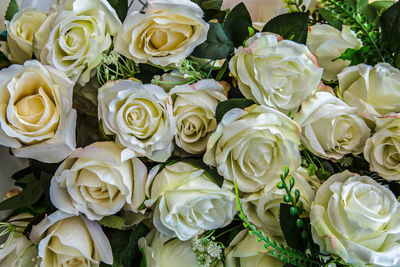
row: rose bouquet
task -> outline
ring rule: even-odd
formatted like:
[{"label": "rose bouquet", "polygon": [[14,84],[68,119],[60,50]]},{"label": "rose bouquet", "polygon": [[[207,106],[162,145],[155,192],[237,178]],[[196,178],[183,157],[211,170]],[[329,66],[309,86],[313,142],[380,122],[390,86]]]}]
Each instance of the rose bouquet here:
[{"label": "rose bouquet", "polygon": [[37,10],[34,1],[20,9],[15,0],[10,0],[0,38],[0,144],[7,147],[12,156],[29,159],[30,165],[12,175],[16,187],[0,203],[1,266],[211,266],[215,267],[292,266],[400,266],[400,69],[400,2],[382,1],[370,3],[364,0],[321,0],[317,3],[285,0],[285,12],[263,24],[253,22],[243,2],[230,10],[221,10],[222,0],[159,0],[139,1],[140,10],[131,9],[132,0],[59,0],[44,12]]}]

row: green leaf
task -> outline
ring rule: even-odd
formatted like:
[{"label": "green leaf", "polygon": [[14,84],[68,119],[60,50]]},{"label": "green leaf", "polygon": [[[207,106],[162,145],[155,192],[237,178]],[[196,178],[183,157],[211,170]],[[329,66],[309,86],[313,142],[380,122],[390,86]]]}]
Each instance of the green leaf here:
[{"label": "green leaf", "polygon": [[368,0],[358,0],[356,4],[357,12],[361,14],[366,14],[368,5]]},{"label": "green leaf", "polygon": [[204,10],[209,9],[213,9],[220,10],[222,6],[223,0],[193,0],[191,1],[197,4]]},{"label": "green leaf", "polygon": [[16,0],[12,0],[10,1],[5,14],[5,20],[11,21],[11,20],[15,14],[19,11],[19,8]]},{"label": "green leaf", "polygon": [[400,2],[397,2],[385,11],[380,18],[380,22],[382,31],[382,38],[386,47],[389,51],[394,52],[400,50],[400,37],[399,39],[400,33]]},{"label": "green leaf", "polygon": [[212,180],[220,187],[222,187],[224,179],[218,172],[216,168],[213,168],[205,164],[202,160],[193,158],[181,158],[182,163],[183,162],[188,163],[198,168],[203,169],[207,177],[208,177]]},{"label": "green leaf", "polygon": [[0,211],[12,209],[13,210],[20,208],[29,206],[33,204],[39,200],[43,192],[41,186],[40,182],[34,178],[33,174],[29,174],[29,175],[18,181],[27,184],[20,194],[2,201],[0,204]]},{"label": "green leaf", "polygon": [[322,17],[325,20],[332,26],[337,29],[341,31],[342,27],[342,22],[334,17],[335,16],[332,16],[330,12],[323,8],[319,8],[318,11],[318,12]]},{"label": "green leaf", "polygon": [[289,246],[300,251],[304,251],[306,247],[302,242],[301,229],[297,228],[296,223],[296,222],[299,217],[296,214],[295,216],[290,214],[290,209],[292,206],[288,204],[281,203],[280,205],[279,218],[280,225],[286,241],[288,246]]},{"label": "green leaf", "polygon": [[251,99],[239,98],[232,98],[221,102],[217,105],[216,112],[216,119],[218,123],[221,121],[223,116],[230,110],[234,108],[240,108],[242,109],[250,106],[256,103],[252,100]]},{"label": "green leaf", "polygon": [[97,222],[104,226],[110,228],[118,229],[121,230],[124,225],[125,221],[122,217],[116,215],[112,215],[104,217],[102,219]]},{"label": "green leaf", "polygon": [[246,39],[247,39],[249,34],[248,27],[252,27],[252,22],[250,14],[245,5],[241,2],[233,8],[226,18],[223,24],[223,27],[227,35],[234,44],[236,48],[237,47],[241,46]]},{"label": "green leaf", "polygon": [[294,35],[293,41],[304,44],[306,43],[307,36],[308,30],[308,25],[309,11],[305,12],[295,12],[279,15],[272,19],[266,24],[262,30],[264,32],[270,32],[275,33],[281,35],[284,39],[288,39]]},{"label": "green leaf", "polygon": [[149,232],[149,229],[142,223],[140,223],[131,233],[128,245],[123,253],[122,252],[121,262],[123,266],[131,266],[135,262],[139,262],[140,259],[142,255],[138,247],[138,240]]},{"label": "green leaf", "polygon": [[124,21],[127,15],[128,9],[128,0],[107,0],[109,3],[115,10],[119,18],[122,22]]},{"label": "green leaf", "polygon": [[196,47],[192,54],[193,56],[203,58],[215,60],[213,59],[224,59],[228,57],[234,50],[234,45],[230,39],[229,39],[221,25],[222,24],[216,23],[210,23],[210,28],[208,32],[207,39],[204,43]]},{"label": "green leaf", "polygon": [[383,13],[386,10],[396,2],[393,1],[377,1],[370,3],[367,7],[366,13],[368,21],[375,24],[379,21],[379,18]]}]

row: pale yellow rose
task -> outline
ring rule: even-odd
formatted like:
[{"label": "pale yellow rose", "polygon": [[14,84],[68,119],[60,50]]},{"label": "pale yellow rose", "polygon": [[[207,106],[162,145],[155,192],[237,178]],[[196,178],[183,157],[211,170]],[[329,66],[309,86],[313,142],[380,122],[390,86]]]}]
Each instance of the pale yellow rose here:
[{"label": "pale yellow rose", "polygon": [[0,71],[0,144],[6,146],[11,147],[15,156],[19,157],[30,158],[49,163],[54,163],[59,162],[67,157],[75,148],[75,134],[76,112],[72,107],[72,103],[73,83],[65,74],[50,66],[45,66],[35,60],[30,61],[26,61],[24,65],[13,65]]},{"label": "pale yellow rose", "polygon": [[59,167],[51,181],[50,192],[51,199],[54,206],[63,211],[72,214],[84,213],[91,220],[98,220],[105,216],[114,214],[120,211],[123,207],[129,211],[139,212],[139,208],[145,199],[145,186],[147,178],[147,168],[139,159],[134,157],[134,152],[120,148],[115,143],[111,142],[96,142],[84,148],[80,148],[74,151]]},{"label": "pale yellow rose", "polygon": [[216,130],[209,139],[206,152],[203,159],[206,164],[217,167],[218,172],[226,179],[232,181],[237,180],[239,190],[246,193],[251,193],[259,191],[282,173],[286,164],[292,170],[296,170],[300,165],[300,155],[299,150],[301,129],[299,125],[284,114],[275,109],[264,106],[254,105],[243,110],[235,108],[227,112],[223,117]]},{"label": "pale yellow rose", "polygon": [[362,176],[345,171],[332,176],[322,184],[317,193],[310,212],[311,227],[313,240],[320,246],[321,252],[339,256],[347,263],[353,266],[399,266],[400,262],[400,205],[395,196],[388,188],[379,184],[370,177]]},{"label": "pale yellow rose", "polygon": [[65,266],[98,267],[102,261],[107,264],[113,264],[113,256],[110,244],[100,225],[95,222],[89,220],[83,216],[76,216],[64,213],[60,211],[56,211],[42,220],[39,224],[34,226],[31,231],[30,238],[34,243],[38,244],[39,255],[41,259],[41,263],[40,267]]},{"label": "pale yellow rose", "polygon": [[177,145],[187,152],[193,154],[199,154],[205,151],[209,136],[212,134],[217,127],[217,122],[215,118],[215,114],[216,108],[219,102],[227,99],[224,93],[224,88],[217,81],[210,79],[206,79],[191,85],[175,86],[170,92],[173,103],[173,114],[175,118],[176,134],[175,139]]},{"label": "pale yellow rose", "polygon": [[7,22],[6,20],[7,32],[7,43],[9,52],[8,56],[11,62],[22,64],[27,60],[31,59],[33,54],[33,41],[34,35],[42,23],[46,18],[46,14],[37,10],[37,9],[28,7],[21,10],[14,15],[11,21]]},{"label": "pale yellow rose", "polygon": [[150,62],[157,65],[166,66],[170,64],[175,64],[190,55],[194,48],[205,41],[207,37],[208,25],[202,18],[204,13],[198,5],[189,0],[152,0],[148,2],[148,7],[145,14],[135,11],[129,13],[124,22],[121,30],[116,37],[114,45],[116,51],[125,56],[137,62],[141,63]]},{"label": "pale yellow rose", "polygon": [[364,150],[364,157],[370,164],[371,170],[376,172],[384,178],[390,180],[400,180],[400,115],[388,115],[384,117],[380,117],[375,120],[377,125],[375,132],[366,142]]}]

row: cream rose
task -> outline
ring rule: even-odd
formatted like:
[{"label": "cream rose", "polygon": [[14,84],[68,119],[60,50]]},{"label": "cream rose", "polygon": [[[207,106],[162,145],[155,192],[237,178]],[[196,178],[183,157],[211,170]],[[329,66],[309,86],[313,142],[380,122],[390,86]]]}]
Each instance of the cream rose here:
[{"label": "cream rose", "polygon": [[232,109],[225,114],[218,126],[216,132],[212,134],[208,142],[207,149],[203,159],[206,164],[217,167],[219,173],[226,179],[232,181],[237,180],[238,186],[242,192],[251,193],[255,192],[263,188],[282,173],[286,164],[292,170],[296,170],[300,165],[300,155],[299,151],[300,137],[301,130],[299,125],[284,114],[275,109],[264,106],[254,105],[244,110],[240,109]]},{"label": "cream rose", "polygon": [[170,266],[179,267],[199,267],[195,254],[192,250],[190,241],[182,241],[178,239],[168,237],[157,231],[154,228],[147,236],[139,239],[138,244],[139,248],[142,249],[147,267],[172,267]]},{"label": "cream rose", "polygon": [[[257,228],[267,232],[274,236],[283,237],[283,234],[280,227],[279,218],[279,214],[280,204],[283,203],[283,199],[286,194],[285,191],[276,187],[277,183],[280,182],[279,176],[268,184],[259,192],[243,195],[241,200],[244,213],[251,223],[253,223]],[[309,183],[313,183],[319,179],[316,177],[311,177],[307,174],[307,170],[301,167],[291,174],[295,180],[295,185],[294,189],[298,189],[300,192],[305,211],[309,211],[311,204],[315,197],[315,193],[312,187]]]},{"label": "cream rose", "polygon": [[379,184],[369,177],[356,175],[346,171],[332,176],[322,184],[311,207],[310,218],[311,222],[313,239],[320,247],[322,252],[340,256],[347,263],[356,266],[372,265],[377,266],[397,266],[400,262],[400,205],[393,193],[387,188]]},{"label": "cream rose", "polygon": [[116,51],[121,54],[137,62],[141,63],[150,62],[157,65],[165,66],[176,63],[190,55],[194,48],[205,41],[207,37],[208,25],[202,18],[203,12],[198,5],[189,0],[152,0],[148,2],[148,7],[145,14],[135,11],[129,13],[124,22],[121,30],[116,37],[114,45]]},{"label": "cream rose", "polygon": [[72,100],[73,84],[65,74],[49,66],[44,66],[36,60],[28,61],[23,65],[13,65],[0,71],[0,144],[6,146],[11,147],[15,156],[34,159],[48,163],[56,163],[66,158],[75,148],[75,134],[76,112],[72,107]]},{"label": "cream rose", "polygon": [[365,142],[370,135],[370,130],[364,121],[357,114],[357,108],[351,107],[333,95],[327,92],[317,92],[314,96],[303,103],[301,111],[294,116],[294,120],[300,124],[302,128],[301,142],[309,150],[320,157],[327,159],[339,160],[347,154],[351,153],[356,155],[362,152]]},{"label": "cream rose", "polygon": [[216,108],[219,102],[227,99],[224,94],[224,87],[214,80],[209,79],[203,80],[191,85],[175,86],[170,92],[173,103],[173,113],[175,118],[176,134],[175,138],[176,144],[187,152],[193,154],[199,154],[205,151],[208,139],[211,134],[217,127],[217,123],[215,117]]},{"label": "cream rose", "polygon": [[370,164],[371,170],[376,172],[384,178],[390,180],[400,180],[400,115],[389,115],[376,119],[377,127],[375,128],[375,132],[366,142],[364,150],[364,157]]},{"label": "cream rose", "polygon": [[319,68],[315,58],[305,45],[299,44],[289,40],[280,40],[277,35],[269,33],[257,33],[247,41],[245,47],[241,47],[235,51],[235,54],[229,64],[229,68],[233,75],[238,81],[239,88],[245,97],[253,100],[258,104],[274,107],[286,114],[290,111],[295,112],[303,101],[312,95],[316,91],[321,79],[323,69]]},{"label": "cream rose", "polygon": [[35,33],[46,18],[46,14],[37,10],[37,9],[28,7],[21,10],[14,15],[11,21],[6,21],[7,33],[7,40],[8,54],[6,53],[11,62],[22,64],[26,61],[32,58],[33,52],[33,38]]},{"label": "cream rose", "polygon": [[75,150],[73,154],[62,163],[51,180],[50,195],[53,205],[64,212],[77,215],[81,212],[85,214],[90,220],[98,220],[105,216],[114,214],[118,212],[123,208],[136,212],[145,199],[145,187],[147,176],[147,167],[137,158],[133,157],[134,153],[128,150],[124,150],[120,148],[113,142],[96,142],[86,147]]},{"label": "cream rose", "polygon": [[52,65],[67,74],[73,81],[77,81],[82,86],[90,80],[91,72],[101,61],[101,54],[111,46],[111,35],[115,35],[119,30],[121,23],[115,11],[106,0],[63,0],[57,7],[54,12],[50,14],[37,31],[34,38],[34,52],[36,56],[42,63]]},{"label": "cream rose", "polygon": [[140,156],[145,156],[155,161],[162,162],[169,158],[173,150],[173,139],[175,131],[175,124],[172,112],[172,106],[170,97],[164,91],[161,87],[149,84],[145,85],[129,80],[122,80],[124,81],[108,82],[99,89],[98,98],[98,115],[102,123],[106,134],[115,134],[118,142],[136,152]]},{"label": "cream rose", "polygon": [[350,65],[350,60],[337,59],[349,48],[357,50],[362,47],[362,42],[357,37],[355,33],[351,30],[349,26],[343,25],[341,32],[328,24],[317,24],[312,26],[311,25],[307,38],[307,45],[312,53],[318,58],[318,62],[323,69],[324,69],[322,79],[329,81],[337,81],[337,76],[344,68]]},{"label": "cream rose", "polygon": [[[275,257],[270,255],[264,246],[263,242],[257,242],[256,236],[250,236],[247,230],[243,230],[237,234],[230,244],[228,248],[226,248],[225,253],[226,254],[224,267],[280,267],[284,265],[284,263],[280,261]],[[222,267],[222,264],[219,264],[218,267]],[[278,239],[278,243],[283,241]]]},{"label": "cream rose", "polygon": [[39,256],[42,259],[40,267],[55,266],[91,266],[95,267],[100,265],[100,261],[109,264],[113,264],[113,257],[110,244],[106,236],[99,225],[95,222],[90,221],[83,216],[76,216],[64,213],[60,211],[56,211],[47,217],[37,225],[32,228],[30,238],[34,243],[38,243]]},{"label": "cream rose", "polygon": [[400,84],[400,71],[386,63],[379,63],[373,67],[368,65],[362,64],[345,68],[338,76],[339,86],[338,94],[340,98],[350,106],[358,107],[361,109],[360,114],[367,119],[372,120],[377,117],[393,112],[400,112]]},{"label": "cream rose", "polygon": [[146,187],[146,193],[149,199],[144,202],[149,207],[155,204],[153,222],[157,230],[169,237],[177,237],[181,240],[186,241],[202,233],[206,230],[210,230],[223,227],[230,223],[235,215],[236,211],[235,196],[230,185],[225,182],[221,188],[205,174],[203,170],[193,166],[190,163],[178,162],[162,169],[160,173],[156,174],[158,167],[152,169]]}]

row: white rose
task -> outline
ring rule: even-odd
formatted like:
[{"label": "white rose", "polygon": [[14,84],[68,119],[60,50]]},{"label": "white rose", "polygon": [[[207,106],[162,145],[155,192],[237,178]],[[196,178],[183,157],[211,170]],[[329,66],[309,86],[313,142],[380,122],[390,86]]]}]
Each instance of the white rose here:
[{"label": "white rose", "polygon": [[400,71],[386,63],[379,63],[373,67],[368,65],[362,64],[345,68],[338,76],[339,86],[338,94],[340,98],[350,106],[359,107],[361,110],[360,114],[367,119],[372,120],[377,117],[393,112],[400,112],[400,84]]},{"label": "white rose", "polygon": [[[260,191],[252,194],[245,194],[241,200],[244,213],[251,223],[253,223],[257,228],[270,233],[271,235],[275,236],[284,237],[280,227],[279,216],[280,204],[283,203],[283,199],[286,194],[285,190],[279,189],[276,187],[277,183],[281,181],[279,176],[268,184]],[[306,169],[301,167],[291,174],[295,179],[295,185],[294,189],[299,189],[301,196],[305,211],[309,211],[311,204],[315,197],[315,193],[312,187],[309,183],[314,182],[316,177],[309,177]]]},{"label": "white rose", "polygon": [[377,126],[373,135],[366,142],[364,150],[364,157],[370,164],[372,171],[375,171],[384,178],[390,180],[400,180],[400,115],[389,115],[376,119]]},{"label": "white rose", "polygon": [[95,222],[90,221],[83,216],[76,216],[64,213],[60,211],[56,211],[47,217],[37,225],[32,228],[30,238],[33,242],[38,243],[39,256],[42,259],[40,267],[61,266],[86,266],[97,267],[100,265],[100,261],[109,264],[113,264],[113,257],[110,244],[100,225]]},{"label": "white rose", "polygon": [[39,259],[37,258],[38,252],[36,246],[22,234],[19,234],[13,237],[12,242],[5,247],[0,250],[0,266],[21,267],[34,267],[38,266]]},{"label": "white rose", "polygon": [[148,8],[145,14],[135,11],[129,13],[124,22],[122,29],[118,34],[115,40],[114,46],[116,51],[130,59],[140,63],[150,62],[157,65],[166,66],[170,64],[175,64],[190,55],[194,48],[206,40],[209,26],[202,18],[203,12],[198,5],[189,0],[152,0],[148,2]]},{"label": "white rose", "polygon": [[48,163],[56,163],[66,158],[75,148],[75,134],[76,112],[72,107],[72,102],[73,84],[65,74],[50,66],[44,66],[35,60],[30,61],[26,61],[24,65],[13,65],[0,71],[0,144],[6,146],[11,147],[15,156],[34,159]]},{"label": "white rose", "polygon": [[237,180],[239,189],[243,192],[250,193],[255,192],[263,188],[282,173],[286,164],[292,170],[297,169],[300,165],[300,155],[299,151],[300,137],[301,130],[299,125],[284,114],[272,108],[264,106],[254,105],[243,110],[241,109],[232,109],[226,113],[219,124],[215,133],[211,135],[207,146],[207,150],[203,159],[206,164],[217,167],[219,173],[226,179],[233,181]]},{"label": "white rose", "polygon": [[190,241],[182,241],[176,238],[172,239],[153,229],[152,231],[148,233],[146,237],[139,238],[138,244],[139,248],[143,250],[143,253],[147,267],[172,267],[170,266],[179,267],[200,267],[197,261],[195,253],[192,250]]},{"label": "white rose", "polygon": [[147,170],[145,165],[137,158],[132,157],[134,154],[120,148],[113,142],[96,142],[84,148],[79,148],[68,158],[59,167],[51,181],[50,192],[51,200],[55,207],[65,212],[76,215],[80,212],[84,213],[90,220],[98,220],[105,216],[114,214],[118,212],[125,206],[125,208],[136,212],[145,199],[145,187],[147,176]]},{"label": "white rose", "polygon": [[349,48],[357,50],[362,47],[362,42],[357,37],[355,33],[351,30],[349,26],[342,25],[342,32],[327,24],[318,24],[311,26],[307,38],[307,45],[312,53],[315,54],[318,59],[320,66],[324,68],[322,79],[329,81],[337,81],[337,76],[344,68],[350,65],[350,60],[337,59]]},{"label": "white rose", "polygon": [[6,21],[7,31],[7,45],[9,54],[8,56],[11,62],[22,64],[27,60],[31,59],[33,54],[33,38],[35,33],[46,18],[46,13],[41,12],[34,8],[24,8],[18,12],[14,15],[11,21]]},{"label": "white rose", "polygon": [[294,116],[294,120],[300,124],[302,128],[302,132],[301,139],[302,143],[308,150],[322,158],[338,160],[350,153],[356,155],[362,152],[365,142],[370,135],[370,130],[364,120],[357,115],[357,108],[351,107],[333,95],[327,92],[318,92],[313,96],[302,104],[301,111]]},{"label": "white rose", "polygon": [[170,92],[173,103],[173,113],[175,118],[176,132],[175,140],[177,145],[189,153],[195,154],[199,154],[205,151],[208,139],[211,134],[217,127],[217,123],[215,117],[216,108],[219,102],[227,99],[224,94],[224,87],[214,80],[210,79],[203,80],[191,85],[175,86]]},{"label": "white rose", "polygon": [[309,97],[316,91],[321,79],[323,69],[319,68],[315,58],[305,45],[299,44],[289,40],[279,40],[277,35],[269,33],[257,33],[246,42],[246,47],[241,47],[235,51],[235,55],[229,63],[229,67],[234,77],[238,79],[238,85],[240,90],[246,98],[254,100],[257,104],[261,104],[276,108],[285,113],[297,111],[301,103]]},{"label": "white rose", "polygon": [[[275,257],[270,255],[265,247],[263,242],[258,242],[255,236],[250,236],[247,230],[243,230],[237,234],[230,244],[226,250],[225,263],[223,266],[228,267],[279,267],[284,265],[284,263],[280,261]],[[280,242],[283,240],[277,240]],[[219,264],[218,267],[223,264]]]},{"label": "white rose", "polygon": [[202,233],[206,230],[210,230],[223,227],[229,224],[233,219],[236,212],[235,195],[233,194],[232,187],[225,183],[221,188],[205,174],[203,170],[183,162],[178,162],[174,164],[166,166],[160,173],[156,174],[158,167],[154,168],[149,175],[146,191],[149,200],[145,201],[146,206],[151,206],[156,202],[153,222],[158,231],[170,237],[177,237],[181,240],[186,241]]},{"label": "white rose", "polygon": [[173,150],[173,138],[175,131],[175,124],[172,112],[172,106],[170,97],[164,91],[161,87],[151,84],[145,85],[129,80],[122,80],[114,82],[108,82],[99,89],[98,98],[98,115],[102,122],[104,130],[106,134],[115,134],[118,142],[136,152],[140,156],[145,156],[155,161],[163,162],[169,158]]},{"label": "white rose", "polygon": [[101,54],[111,46],[111,35],[115,35],[120,28],[121,24],[115,11],[106,0],[63,0],[57,7],[56,11],[50,14],[37,31],[34,40],[34,52],[37,58],[43,63],[52,65],[64,72],[73,80],[78,82],[82,86],[90,80],[91,72],[101,61]]},{"label": "white rose", "polygon": [[313,239],[320,247],[322,252],[340,256],[347,263],[357,266],[373,265],[378,266],[398,266],[400,258],[400,205],[393,193],[387,188],[377,183],[371,177],[361,176],[346,171],[332,176],[322,184],[311,207],[310,218],[311,222]]}]

